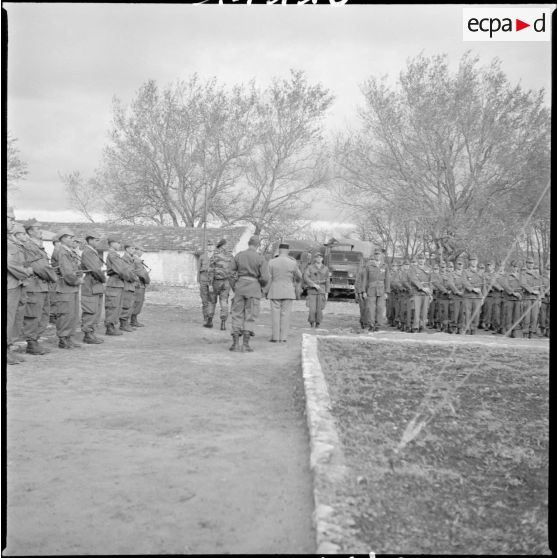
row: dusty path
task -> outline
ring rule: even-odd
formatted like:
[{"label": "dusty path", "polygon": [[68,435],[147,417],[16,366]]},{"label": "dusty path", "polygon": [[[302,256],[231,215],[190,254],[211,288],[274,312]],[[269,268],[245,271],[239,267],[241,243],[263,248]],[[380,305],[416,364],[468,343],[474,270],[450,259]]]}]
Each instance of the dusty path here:
[{"label": "dusty path", "polygon": [[[313,553],[315,548],[311,517],[313,508],[300,370],[300,336],[306,325],[303,307],[293,314],[293,333],[288,345],[269,344],[269,311],[263,311],[253,354],[229,353],[230,333],[201,328],[198,303],[182,306],[147,305],[141,319],[149,326],[120,337],[105,338],[103,346],[84,346],[71,352],[55,349],[44,357],[28,357],[24,364],[7,368],[7,450],[8,454],[7,543],[5,554],[244,553]],[[336,316],[336,324],[353,318]]]}]

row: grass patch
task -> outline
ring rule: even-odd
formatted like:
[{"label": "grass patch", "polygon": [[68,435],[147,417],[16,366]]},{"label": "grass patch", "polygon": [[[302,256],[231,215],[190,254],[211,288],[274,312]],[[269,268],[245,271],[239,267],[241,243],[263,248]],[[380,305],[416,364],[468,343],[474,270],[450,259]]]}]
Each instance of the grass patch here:
[{"label": "grass patch", "polygon": [[[356,341],[320,338],[318,346],[321,364],[329,387],[332,406],[349,472],[349,479],[337,497],[339,504],[352,517],[357,540],[350,543],[377,553],[478,554],[549,554],[547,525],[548,485],[548,353],[540,350],[497,348],[476,345],[456,346]],[[431,418],[415,437],[405,438],[405,432],[418,410],[422,417]]]}]

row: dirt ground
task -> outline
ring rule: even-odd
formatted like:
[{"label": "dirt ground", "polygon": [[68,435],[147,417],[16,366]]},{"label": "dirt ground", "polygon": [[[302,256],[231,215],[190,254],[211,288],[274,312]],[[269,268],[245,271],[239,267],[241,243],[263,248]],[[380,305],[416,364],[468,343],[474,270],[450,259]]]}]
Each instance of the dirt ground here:
[{"label": "dirt ground", "polygon": [[[72,351],[56,349],[53,329],[44,344],[53,350],[48,356],[26,356],[26,363],[7,367],[7,542],[5,555],[87,554],[240,553],[314,553],[315,539],[311,521],[313,502],[300,366],[300,335],[307,330],[305,303],[296,302],[292,332],[287,345],[269,344],[270,326],[269,303],[264,300],[253,353],[229,353],[230,333],[202,328],[198,293],[181,289],[152,289],[140,320],[147,326],[119,337],[106,337],[103,345],[85,345]],[[355,321],[349,316],[335,317],[336,326]],[[347,304],[347,313],[356,313],[356,308]]]},{"label": "dirt ground", "polygon": [[[549,356],[546,350],[470,344],[446,345],[387,342],[362,342],[324,337],[320,339],[320,358],[330,391],[332,406],[350,473],[337,497],[339,507],[352,517],[354,528],[347,538],[345,551],[358,552],[430,554],[478,554],[535,555],[550,554],[548,538],[549,408],[548,378]],[[414,438],[406,427],[419,410],[428,421]]]}]

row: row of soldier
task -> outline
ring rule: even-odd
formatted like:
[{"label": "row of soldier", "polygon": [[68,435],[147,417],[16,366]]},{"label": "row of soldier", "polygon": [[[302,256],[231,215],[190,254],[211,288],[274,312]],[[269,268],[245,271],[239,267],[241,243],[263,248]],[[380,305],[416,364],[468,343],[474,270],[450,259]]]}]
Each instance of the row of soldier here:
[{"label": "row of soldier", "polygon": [[474,335],[479,328],[513,337],[550,336],[550,265],[547,264],[542,275],[535,269],[533,258],[528,257],[523,268],[518,260],[511,261],[508,270],[503,263],[497,269],[494,261],[488,261],[485,268],[474,254],[469,257],[467,264],[464,258],[458,258],[455,263],[441,260],[428,268],[424,254],[411,261],[405,260],[402,264],[394,263],[390,269],[382,263],[382,253],[376,249],[372,258],[361,267],[355,282],[356,298],[361,310],[361,328],[373,331],[385,323],[404,331],[415,333],[422,331],[427,327],[450,333]]},{"label": "row of soldier", "polygon": [[[143,308],[146,286],[150,283],[149,269],[141,259],[142,248],[132,243],[122,245],[119,239],[108,238],[109,249],[104,262],[99,254],[101,239],[93,233],[87,234],[80,254],[75,235],[70,229],[63,229],[56,234],[55,245],[50,260],[43,245],[42,230],[39,223],[33,219],[22,224],[16,222],[13,209],[8,207],[7,222],[8,241],[7,276],[7,364],[17,364],[25,359],[13,349],[13,343],[20,332],[27,343],[26,353],[33,355],[43,355],[50,351],[38,342],[51,320],[55,323],[59,349],[73,349],[81,345],[73,339],[81,317],[81,330],[86,344],[100,344],[104,341],[96,335],[103,308],[105,312],[106,335],[117,336],[143,326],[137,319]],[[118,253],[123,245],[124,251],[122,256]],[[21,313],[22,317],[21,324],[18,317]]]}]

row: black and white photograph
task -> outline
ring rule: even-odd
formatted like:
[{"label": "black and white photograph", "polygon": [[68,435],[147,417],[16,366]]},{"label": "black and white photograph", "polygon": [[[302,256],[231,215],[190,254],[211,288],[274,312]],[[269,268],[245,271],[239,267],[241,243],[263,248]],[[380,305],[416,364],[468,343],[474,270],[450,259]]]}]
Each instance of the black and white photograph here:
[{"label": "black and white photograph", "polygon": [[3,127],[3,353],[2,552],[4,556],[252,554],[364,555],[552,555],[555,551],[555,463],[552,459],[550,344],[554,307],[551,303],[553,152],[555,148],[555,4],[368,4],[350,0],[200,0],[186,3],[2,2]]}]

